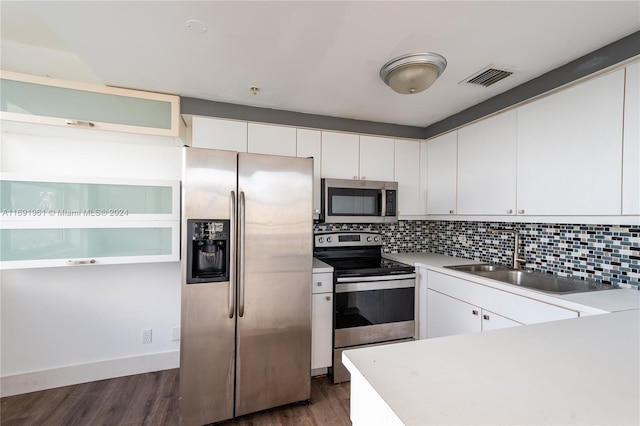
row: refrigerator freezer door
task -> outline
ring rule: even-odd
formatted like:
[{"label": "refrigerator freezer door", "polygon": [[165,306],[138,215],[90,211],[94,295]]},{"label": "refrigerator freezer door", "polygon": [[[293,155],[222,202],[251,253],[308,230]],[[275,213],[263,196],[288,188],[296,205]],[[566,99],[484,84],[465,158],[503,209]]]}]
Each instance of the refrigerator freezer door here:
[{"label": "refrigerator freezer door", "polygon": [[[182,313],[180,363],[180,413],[182,426],[209,424],[234,417],[234,400],[233,388],[234,382],[235,316],[232,300],[234,296],[231,282],[186,284],[186,243],[183,239],[182,250]],[[189,148],[184,148],[183,155],[182,211],[183,237],[187,235],[186,228],[187,219],[230,219],[231,205],[231,192],[236,190],[237,153]]]},{"label": "refrigerator freezer door", "polygon": [[[244,242],[239,250],[239,259],[244,261],[238,287],[236,402],[236,416],[294,402],[310,399],[311,306],[312,236],[312,159],[288,158],[265,155],[239,153],[238,165],[238,187],[239,199],[244,198],[239,214]],[[245,309],[240,317],[241,302]]]}]

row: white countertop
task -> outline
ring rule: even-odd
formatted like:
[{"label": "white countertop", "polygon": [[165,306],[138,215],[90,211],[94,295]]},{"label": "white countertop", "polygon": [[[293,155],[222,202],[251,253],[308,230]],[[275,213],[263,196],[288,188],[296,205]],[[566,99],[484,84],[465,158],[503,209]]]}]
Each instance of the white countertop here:
[{"label": "white countertop", "polygon": [[333,271],[333,267],[321,261],[314,257],[313,260],[312,273],[332,273]]},{"label": "white countertop", "polygon": [[343,362],[353,374],[361,374],[403,423],[409,425],[453,424],[564,424],[640,424],[640,311],[635,310],[512,328],[350,350],[343,352]]},{"label": "white countertop", "polygon": [[[597,314],[640,309],[640,291],[628,289],[610,290],[568,294],[563,295],[547,293],[521,287],[462,272],[449,269],[442,269],[441,272],[461,278],[477,282],[487,286],[559,306],[589,314]],[[401,253],[399,254],[383,254],[386,258],[420,267],[424,267],[432,269],[439,269],[445,266],[487,263],[477,261],[430,253]]]}]

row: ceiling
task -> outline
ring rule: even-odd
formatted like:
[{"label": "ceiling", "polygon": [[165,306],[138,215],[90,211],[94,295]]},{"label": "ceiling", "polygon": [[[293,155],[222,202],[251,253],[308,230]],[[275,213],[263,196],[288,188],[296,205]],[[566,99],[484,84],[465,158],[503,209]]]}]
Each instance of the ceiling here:
[{"label": "ceiling", "polygon": [[[1,1],[2,69],[71,80],[133,88],[223,102],[338,117],[425,127],[640,30],[640,1],[375,1],[316,1],[104,1]],[[427,51],[444,55],[449,63],[441,77],[427,91],[412,95],[396,94],[379,79],[379,70],[384,63],[402,54]],[[512,76],[486,89],[458,84],[489,65],[514,71]],[[261,88],[257,94],[250,93],[251,85]]]}]

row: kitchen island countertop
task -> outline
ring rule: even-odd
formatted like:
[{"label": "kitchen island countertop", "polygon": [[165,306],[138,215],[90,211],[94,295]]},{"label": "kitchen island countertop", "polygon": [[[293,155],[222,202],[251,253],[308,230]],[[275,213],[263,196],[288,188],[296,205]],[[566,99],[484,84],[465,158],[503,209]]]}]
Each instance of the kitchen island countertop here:
[{"label": "kitchen island countertop", "polygon": [[343,362],[352,374],[352,419],[354,426],[377,424],[432,425],[455,424],[564,424],[640,424],[640,310],[620,312],[519,327],[344,351]]}]

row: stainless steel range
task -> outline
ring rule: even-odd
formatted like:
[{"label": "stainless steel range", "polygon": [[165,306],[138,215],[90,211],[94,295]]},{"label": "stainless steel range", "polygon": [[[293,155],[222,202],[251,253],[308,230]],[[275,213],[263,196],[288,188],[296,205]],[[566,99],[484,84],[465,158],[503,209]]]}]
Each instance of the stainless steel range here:
[{"label": "stainless steel range", "polygon": [[382,242],[380,234],[369,232],[330,232],[314,234],[314,256],[334,267],[334,352],[332,374],[334,383],[349,381],[350,375],[341,362],[341,355],[344,350],[362,346],[384,344],[413,339],[415,332],[414,310],[415,306],[415,270],[413,266],[408,265],[383,258],[381,254]]}]

